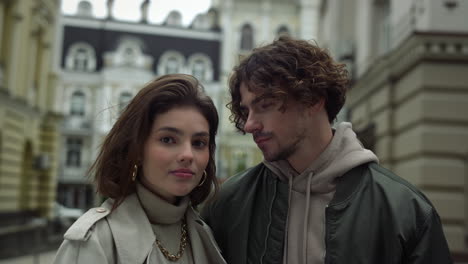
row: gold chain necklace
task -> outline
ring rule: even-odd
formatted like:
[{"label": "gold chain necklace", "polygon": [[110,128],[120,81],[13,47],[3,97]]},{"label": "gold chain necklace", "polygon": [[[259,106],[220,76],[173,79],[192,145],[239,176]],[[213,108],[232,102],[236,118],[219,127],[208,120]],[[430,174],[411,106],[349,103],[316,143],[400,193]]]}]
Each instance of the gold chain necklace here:
[{"label": "gold chain necklace", "polygon": [[184,252],[187,245],[187,227],[186,223],[185,218],[182,218],[181,231],[181,238],[178,252],[175,255],[170,253],[162,244],[160,240],[156,239],[156,243],[162,253],[166,259],[173,262],[179,260],[182,256]]}]

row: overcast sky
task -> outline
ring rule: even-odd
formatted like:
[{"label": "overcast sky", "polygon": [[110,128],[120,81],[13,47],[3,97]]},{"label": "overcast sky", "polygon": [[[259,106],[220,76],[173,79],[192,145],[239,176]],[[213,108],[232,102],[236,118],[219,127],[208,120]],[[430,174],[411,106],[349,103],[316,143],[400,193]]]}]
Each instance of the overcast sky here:
[{"label": "overcast sky", "polygon": [[[189,25],[197,14],[205,12],[209,9],[212,0],[151,0],[151,3],[149,13],[149,21],[155,23],[161,23],[172,10],[178,10],[182,15],[182,21],[183,25]],[[139,21],[140,15],[140,4],[144,1],[140,0],[114,0],[114,17],[118,19],[133,21]],[[107,0],[88,0],[93,6],[93,14],[97,17],[101,18],[107,16],[106,5]],[[62,11],[66,14],[75,14],[77,6],[81,0],[62,0]]]}]

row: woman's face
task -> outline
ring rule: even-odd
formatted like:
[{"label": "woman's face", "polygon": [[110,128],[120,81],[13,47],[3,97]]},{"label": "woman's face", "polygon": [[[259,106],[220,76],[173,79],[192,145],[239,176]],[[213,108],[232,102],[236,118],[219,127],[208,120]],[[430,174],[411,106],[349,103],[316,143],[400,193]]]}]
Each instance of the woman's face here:
[{"label": "woman's face", "polygon": [[149,136],[144,145],[142,166],[143,174],[141,178],[141,183],[154,193],[171,203],[175,203],[178,197],[188,195],[200,182],[204,171],[209,161],[209,124],[200,111],[193,107],[185,107],[181,108],[174,108],[165,113],[156,116],[151,129]]}]

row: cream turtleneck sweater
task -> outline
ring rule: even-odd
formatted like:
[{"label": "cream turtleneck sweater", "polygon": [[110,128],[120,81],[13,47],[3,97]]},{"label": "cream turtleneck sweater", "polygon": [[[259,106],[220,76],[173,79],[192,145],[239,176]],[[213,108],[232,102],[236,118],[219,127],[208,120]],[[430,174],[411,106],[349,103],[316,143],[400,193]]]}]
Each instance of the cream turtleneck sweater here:
[{"label": "cream turtleneck sweater", "polygon": [[[177,205],[171,204],[154,194],[141,184],[142,183],[137,182],[136,187],[136,192],[142,206],[151,224],[154,233],[156,237],[171,254],[177,254],[181,240],[181,221],[185,214],[189,205],[189,197],[183,197]],[[182,256],[177,262],[172,262],[166,259],[157,245],[155,244],[150,258],[152,263],[169,263],[192,264],[194,263],[191,249],[189,235],[188,238],[188,243]]]}]

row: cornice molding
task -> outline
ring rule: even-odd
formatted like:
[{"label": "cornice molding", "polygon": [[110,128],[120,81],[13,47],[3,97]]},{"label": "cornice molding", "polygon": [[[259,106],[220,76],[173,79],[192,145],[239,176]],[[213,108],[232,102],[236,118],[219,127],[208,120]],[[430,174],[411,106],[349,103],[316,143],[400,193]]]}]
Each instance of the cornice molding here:
[{"label": "cornice molding", "polygon": [[426,61],[456,63],[468,63],[468,34],[440,32],[415,32],[399,46],[387,54],[377,59],[361,77],[355,81],[354,85],[350,88],[349,97],[347,105],[352,108],[361,103],[378,90],[386,83],[393,83],[397,81],[408,72],[422,62]]},{"label": "cornice molding", "polygon": [[187,28],[174,27],[151,24],[147,24],[109,20],[105,20],[89,18],[85,19],[71,16],[64,16],[62,20],[64,26],[72,26],[86,28],[127,32],[139,33],[144,34],[159,35],[173,37],[187,38],[208,40],[217,41],[221,41],[222,36],[221,32],[209,31],[204,31]]}]

